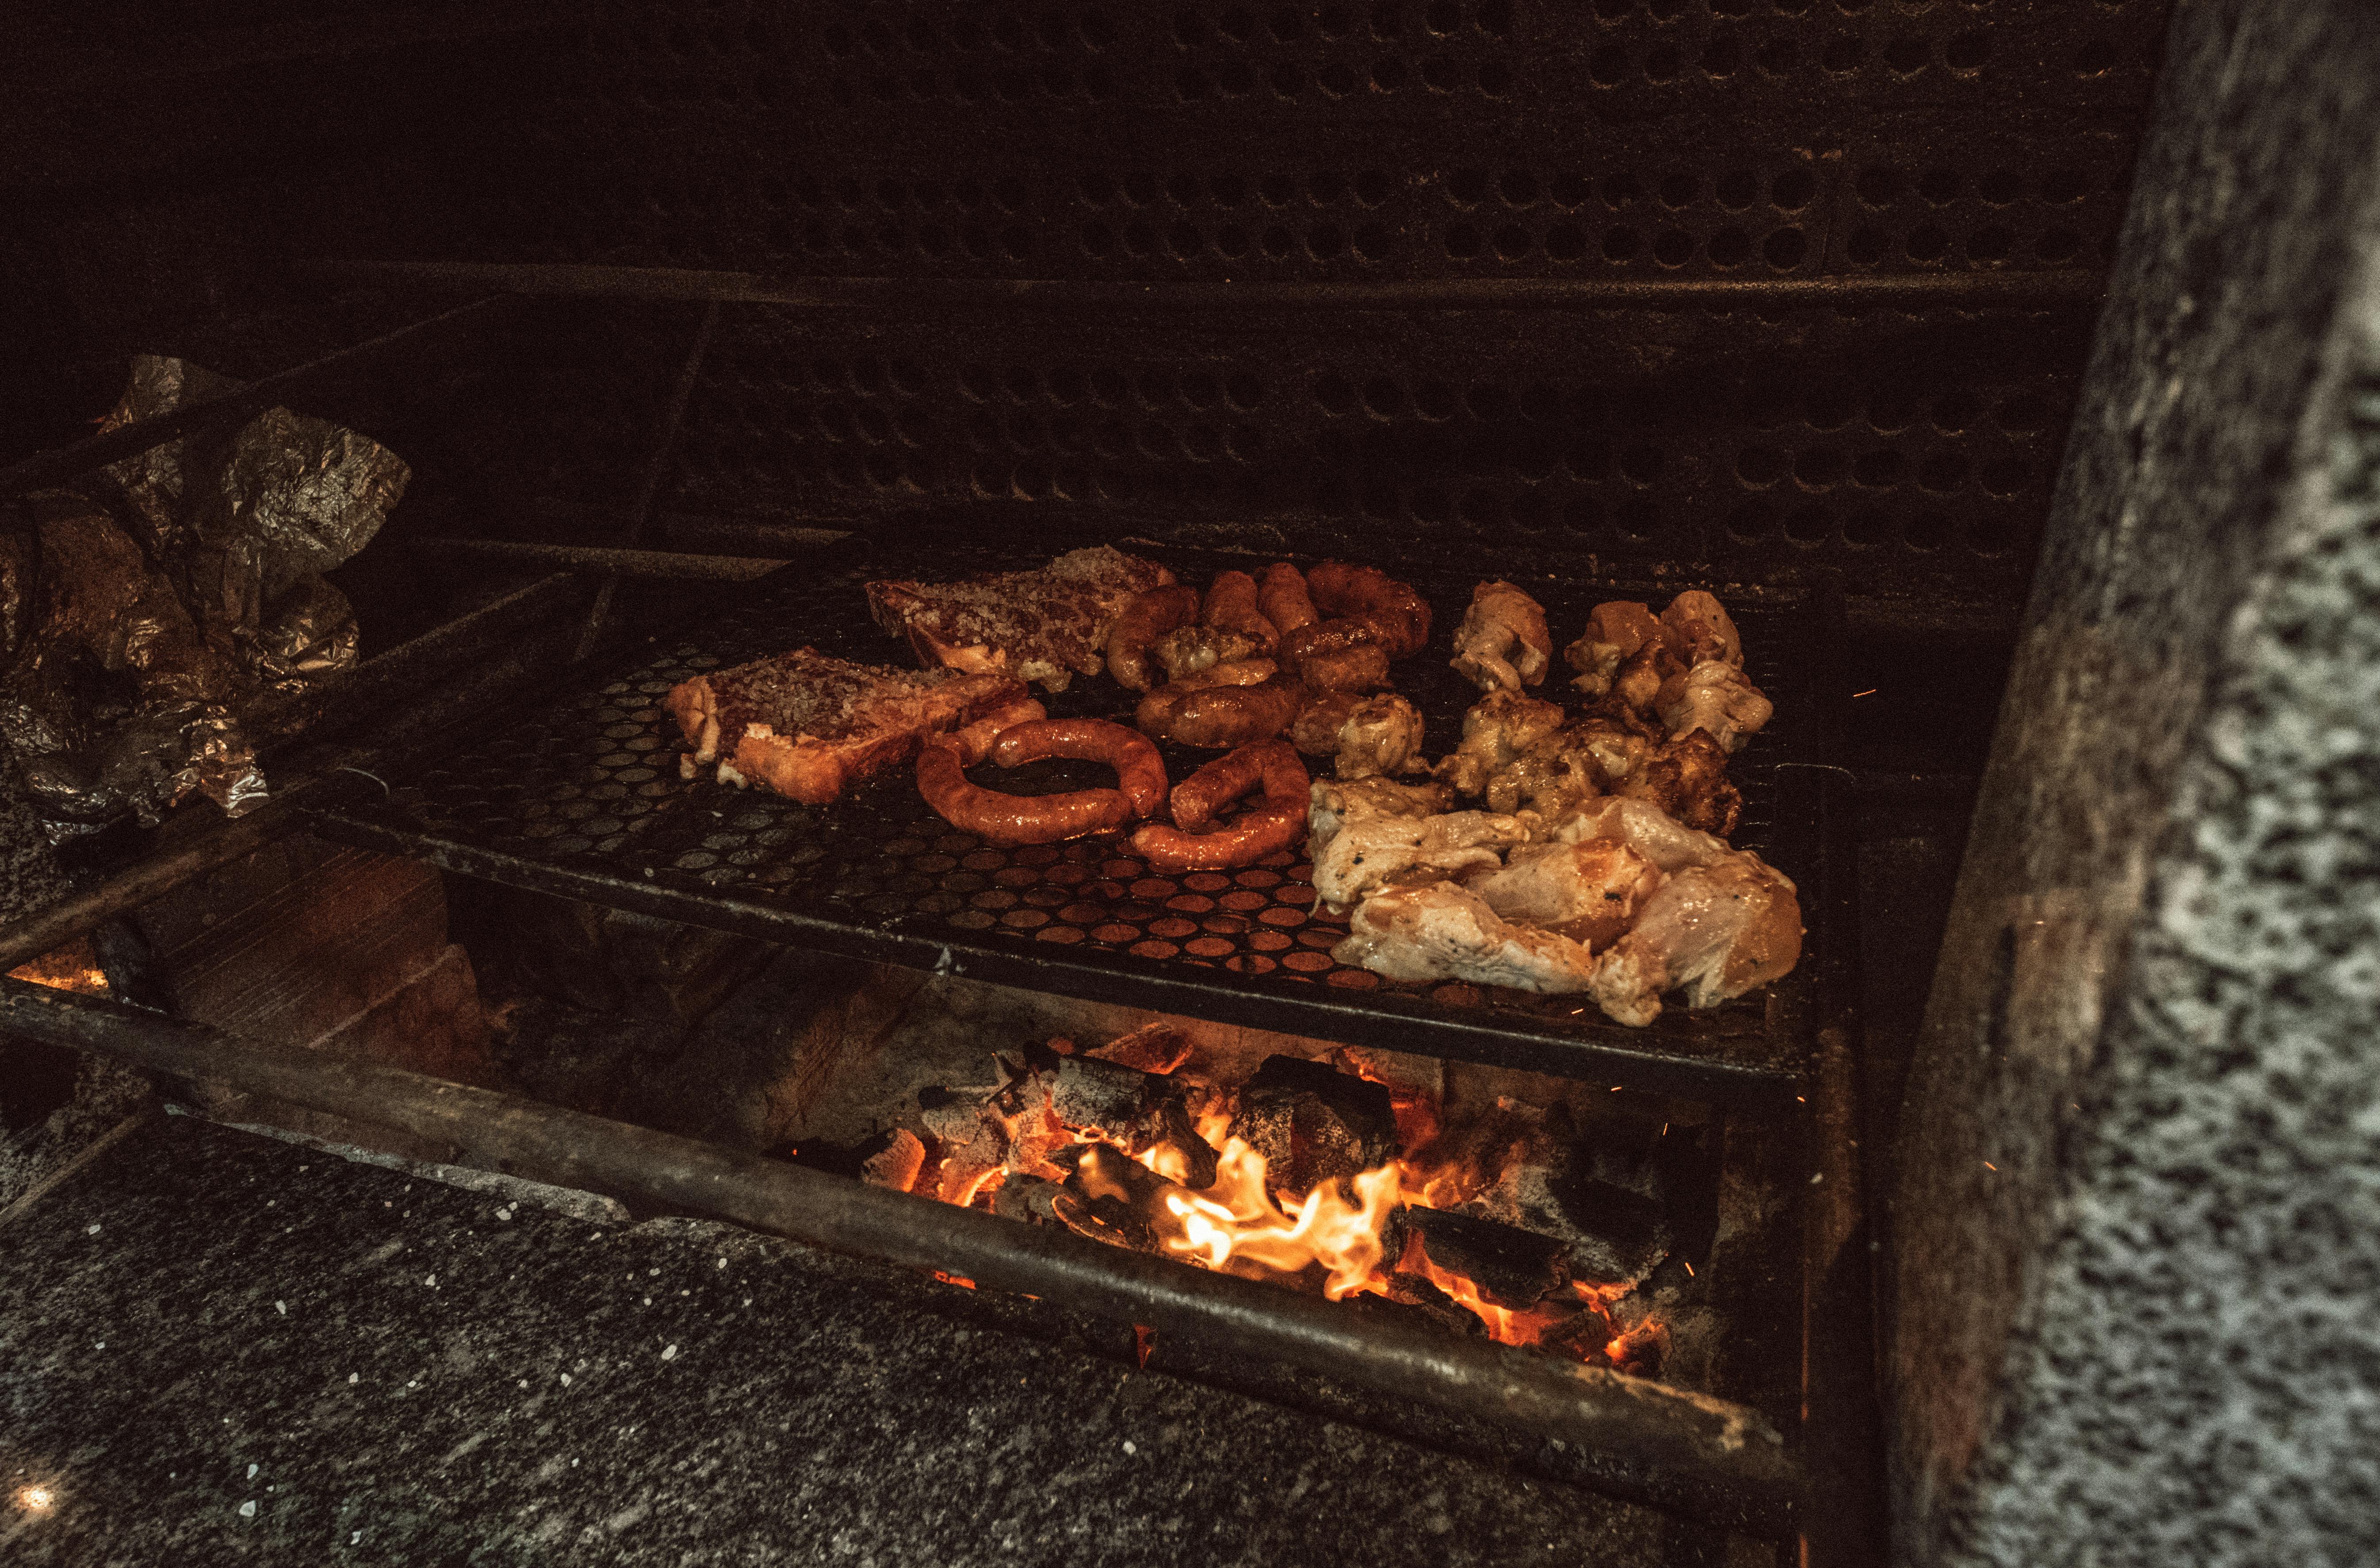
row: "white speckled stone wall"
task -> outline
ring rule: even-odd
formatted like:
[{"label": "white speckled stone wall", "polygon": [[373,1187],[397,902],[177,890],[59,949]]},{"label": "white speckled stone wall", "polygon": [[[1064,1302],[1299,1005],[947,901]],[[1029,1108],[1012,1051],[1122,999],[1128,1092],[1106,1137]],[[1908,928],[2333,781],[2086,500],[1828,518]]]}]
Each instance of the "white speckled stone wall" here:
[{"label": "white speckled stone wall", "polygon": [[1890,1214],[1896,1249],[1888,1291],[1896,1561],[1915,1564],[2338,1564],[2380,1562],[2380,12],[2364,0],[2182,0],[2112,288],[1912,1076]]}]

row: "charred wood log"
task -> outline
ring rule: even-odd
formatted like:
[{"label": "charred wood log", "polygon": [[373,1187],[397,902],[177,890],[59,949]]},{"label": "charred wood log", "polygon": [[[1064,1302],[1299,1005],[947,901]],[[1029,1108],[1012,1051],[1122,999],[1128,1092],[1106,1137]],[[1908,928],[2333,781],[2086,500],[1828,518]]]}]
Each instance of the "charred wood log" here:
[{"label": "charred wood log", "polygon": [[1448,1271],[1468,1277],[1488,1303],[1514,1310],[1531,1307],[1570,1281],[1568,1248],[1561,1240],[1457,1211],[1408,1207],[1405,1218],[1419,1236],[1428,1261]]},{"label": "charred wood log", "polygon": [[1232,1131],[1266,1158],[1270,1184],[1279,1191],[1304,1194],[1329,1179],[1350,1177],[1385,1162],[1396,1149],[1397,1131],[1389,1087],[1336,1071],[1323,1064],[1284,1055],[1269,1056],[1243,1087]]},{"label": "charred wood log", "polygon": [[1485,1321],[1422,1274],[1400,1272],[1390,1275],[1386,1298],[1361,1296],[1353,1299],[1366,1306],[1376,1298],[1402,1306],[1407,1315],[1463,1336],[1483,1336],[1488,1332]]}]

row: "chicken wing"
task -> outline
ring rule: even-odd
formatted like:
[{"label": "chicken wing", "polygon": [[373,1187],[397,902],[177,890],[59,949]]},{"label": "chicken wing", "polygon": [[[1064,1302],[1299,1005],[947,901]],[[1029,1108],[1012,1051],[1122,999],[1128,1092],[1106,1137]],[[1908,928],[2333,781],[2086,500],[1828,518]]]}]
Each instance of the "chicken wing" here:
[{"label": "chicken wing", "polygon": [[1682,675],[1665,680],[1657,696],[1654,708],[1673,739],[1681,739],[1697,729],[1710,735],[1723,751],[1738,750],[1744,737],[1762,729],[1774,712],[1773,703],[1750,682],[1739,666],[1720,660],[1704,660]]},{"label": "chicken wing", "polygon": [[1548,823],[1539,835],[1541,842],[1581,844],[1596,840],[1609,840],[1627,846],[1666,874],[1711,864],[1734,852],[1718,837],[1683,826],[1651,802],[1613,796],[1586,803]]},{"label": "chicken wing", "polygon": [[1381,888],[1451,878],[1500,867],[1504,852],[1527,841],[1541,821],[1534,815],[1431,811],[1427,807],[1444,800],[1443,785],[1401,785],[1381,776],[1348,783],[1316,781],[1309,813],[1313,883],[1318,899],[1333,912],[1345,910]]},{"label": "chicken wing", "polygon": [[1595,606],[1584,635],[1565,649],[1565,660],[1577,674],[1572,684],[1587,697],[1601,697],[1611,691],[1621,662],[1639,652],[1648,641],[1658,644],[1666,641],[1665,627],[1645,603],[1633,602],[1609,602]]},{"label": "chicken wing", "polygon": [[1625,780],[1618,783],[1612,793],[1652,802],[1685,826],[1724,836],[1732,833],[1741,816],[1742,796],[1726,775],[1726,752],[1706,734],[1697,728],[1654,748]]},{"label": "chicken wing", "polygon": [[1472,602],[1457,630],[1453,668],[1486,692],[1514,690],[1541,683],[1550,663],[1551,645],[1543,606],[1512,583],[1500,580],[1477,584]]}]

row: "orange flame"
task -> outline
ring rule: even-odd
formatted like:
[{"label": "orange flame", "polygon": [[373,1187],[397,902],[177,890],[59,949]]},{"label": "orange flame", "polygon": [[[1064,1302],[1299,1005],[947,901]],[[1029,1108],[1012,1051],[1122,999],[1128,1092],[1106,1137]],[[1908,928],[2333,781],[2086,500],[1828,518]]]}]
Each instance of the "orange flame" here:
[{"label": "orange flame", "polygon": [[1162,1203],[1175,1223],[1160,1236],[1166,1250],[1220,1270],[1234,1260],[1277,1272],[1294,1273],[1318,1263],[1327,1271],[1323,1294],[1335,1301],[1366,1287],[1382,1258],[1381,1232],[1399,1197],[1399,1180],[1393,1164],[1354,1176],[1354,1202],[1350,1202],[1337,1182],[1324,1182],[1304,1197],[1293,1212],[1285,1212],[1268,1192],[1266,1158],[1240,1137],[1227,1137],[1219,1160],[1217,1179],[1203,1194],[1184,1190],[1167,1193]]}]

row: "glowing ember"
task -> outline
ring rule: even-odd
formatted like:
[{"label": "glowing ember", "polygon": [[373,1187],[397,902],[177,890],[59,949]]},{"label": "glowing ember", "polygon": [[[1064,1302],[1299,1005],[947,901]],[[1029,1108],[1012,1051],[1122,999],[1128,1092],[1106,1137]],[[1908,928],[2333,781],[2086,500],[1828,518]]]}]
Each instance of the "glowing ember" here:
[{"label": "glowing ember", "polygon": [[[1548,1292],[1526,1307],[1501,1305],[1475,1280],[1430,1256],[1421,1225],[1404,1219],[1405,1209],[1457,1210],[1489,1190],[1522,1150],[1506,1128],[1485,1124],[1449,1137],[1436,1100],[1402,1091],[1391,1095],[1399,1146],[1415,1153],[1296,1192],[1275,1184],[1265,1153],[1235,1133],[1232,1094],[1188,1087],[1188,1111],[1174,1110],[1172,1121],[1111,1121],[1109,1131],[1060,1119],[1048,1079],[1026,1072],[982,1108],[1005,1155],[1001,1165],[983,1169],[984,1144],[969,1141],[919,1178],[914,1190],[962,1206],[990,1207],[1005,1184],[1017,1184],[1019,1214],[1038,1202],[1080,1233],[1224,1271],[1319,1292],[1332,1301],[1373,1294],[1453,1323],[1465,1311],[1498,1342],[1639,1368],[1658,1365],[1668,1348],[1668,1331],[1649,1318],[1623,1330],[1612,1321],[1612,1308],[1629,1288],[1569,1279],[1567,1262],[1545,1278]],[[1526,1273],[1492,1287],[1508,1302],[1529,1282]],[[1154,1336],[1142,1330],[1135,1344],[1144,1360]]]},{"label": "glowing ember", "polygon": [[45,1513],[51,1509],[55,1501],[55,1495],[49,1488],[39,1486],[30,1486],[20,1489],[16,1496],[20,1508],[32,1513]]}]

